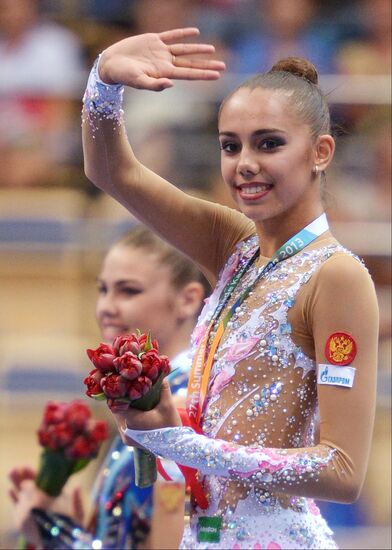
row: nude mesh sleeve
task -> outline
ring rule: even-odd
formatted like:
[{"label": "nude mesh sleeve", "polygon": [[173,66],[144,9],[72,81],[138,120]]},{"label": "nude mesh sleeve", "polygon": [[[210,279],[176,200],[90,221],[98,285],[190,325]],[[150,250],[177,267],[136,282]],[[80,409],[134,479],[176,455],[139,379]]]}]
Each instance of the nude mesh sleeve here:
[{"label": "nude mesh sleeve", "polygon": [[95,185],[118,201],[142,222],[197,263],[213,285],[224,263],[236,244],[255,232],[254,224],[240,212],[209,201],[194,197],[182,191],[150,170],[138,161],[129,142],[127,132],[132,133],[132,126],[125,128],[122,113],[122,86],[107,85],[97,80],[97,66],[96,63],[91,72],[84,97],[84,107],[82,117],[84,164],[86,175]]},{"label": "nude mesh sleeve", "polygon": [[311,296],[307,303],[308,314],[313,328],[317,362],[321,364],[326,362],[324,348],[329,335],[335,332],[347,332],[356,340],[358,352],[351,365],[356,371],[355,381],[352,388],[318,385],[320,415],[320,442],[311,448],[285,449],[241,446],[218,439],[212,439],[194,432],[189,428],[168,428],[145,432],[126,431],[127,435],[153,452],[198,469],[204,474],[216,475],[236,479],[247,479],[256,485],[273,486],[280,492],[322,499],[344,502],[352,502],[358,497],[365,475],[370,446],[374,416],[377,355],[378,311],[373,283],[365,269],[355,260],[345,256],[326,262],[320,270]]},{"label": "nude mesh sleeve", "polygon": [[252,478],[257,484],[261,483],[272,484],[278,483],[291,484],[298,479],[311,478],[324,469],[333,456],[334,450],[327,447],[322,448],[291,450],[241,446],[218,439],[212,439],[200,434],[195,433],[191,428],[184,427],[145,431],[138,431],[127,429],[125,435],[136,441],[155,454],[162,455],[184,465],[195,468],[203,473],[236,479]]}]

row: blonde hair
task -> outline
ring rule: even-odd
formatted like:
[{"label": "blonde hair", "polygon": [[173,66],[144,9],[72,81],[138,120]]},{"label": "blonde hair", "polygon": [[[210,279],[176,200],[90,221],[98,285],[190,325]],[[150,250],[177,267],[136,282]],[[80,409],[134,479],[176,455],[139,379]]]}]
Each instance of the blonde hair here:
[{"label": "blonde hair", "polygon": [[175,288],[181,289],[187,284],[194,281],[200,282],[203,286],[206,295],[210,294],[211,288],[208,282],[204,276],[192,261],[175,248],[163,240],[147,228],[143,226],[136,226],[121,236],[112,246],[122,246],[145,250],[156,255],[161,263],[168,266],[170,272],[171,282]]}]

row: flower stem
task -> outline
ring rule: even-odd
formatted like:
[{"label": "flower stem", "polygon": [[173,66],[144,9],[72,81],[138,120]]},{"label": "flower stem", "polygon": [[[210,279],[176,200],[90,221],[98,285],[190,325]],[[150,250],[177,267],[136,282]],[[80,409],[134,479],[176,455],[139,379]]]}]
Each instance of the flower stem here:
[{"label": "flower stem", "polygon": [[49,495],[55,497],[59,495],[72,472],[74,462],[66,458],[63,453],[46,449],[41,454],[40,464],[36,480],[36,485],[43,491]]},{"label": "flower stem", "polygon": [[135,483],[137,487],[143,488],[151,486],[157,479],[156,456],[148,451],[134,447]]}]

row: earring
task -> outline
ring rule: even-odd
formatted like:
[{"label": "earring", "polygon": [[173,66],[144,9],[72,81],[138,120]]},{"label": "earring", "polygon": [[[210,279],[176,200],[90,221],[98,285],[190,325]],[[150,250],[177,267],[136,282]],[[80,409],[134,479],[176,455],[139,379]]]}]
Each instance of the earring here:
[{"label": "earring", "polygon": [[312,172],[316,175],[318,174],[319,170],[319,169],[318,165],[315,165],[312,170]]}]

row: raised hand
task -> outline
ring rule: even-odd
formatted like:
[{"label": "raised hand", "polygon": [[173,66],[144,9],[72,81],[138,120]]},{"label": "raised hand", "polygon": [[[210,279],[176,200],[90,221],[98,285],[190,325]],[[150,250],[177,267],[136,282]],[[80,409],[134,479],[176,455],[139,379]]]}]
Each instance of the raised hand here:
[{"label": "raised hand", "polygon": [[225,63],[214,59],[202,59],[195,57],[201,54],[213,54],[215,50],[214,45],[180,42],[184,39],[199,35],[199,30],[195,28],[181,28],[158,33],[148,33],[124,39],[112,45],[102,53],[99,65],[99,77],[108,84],[123,84],[134,88],[160,91],[173,86],[173,80],[217,80],[225,67]]}]

